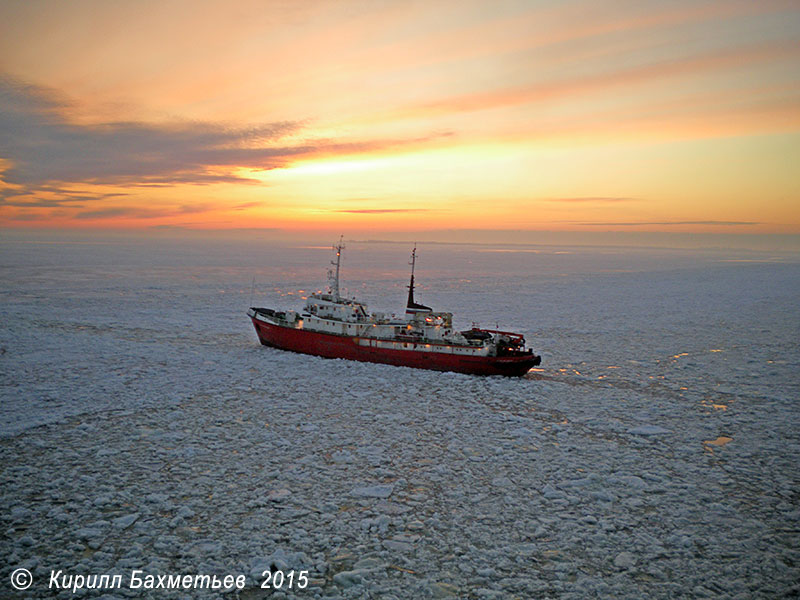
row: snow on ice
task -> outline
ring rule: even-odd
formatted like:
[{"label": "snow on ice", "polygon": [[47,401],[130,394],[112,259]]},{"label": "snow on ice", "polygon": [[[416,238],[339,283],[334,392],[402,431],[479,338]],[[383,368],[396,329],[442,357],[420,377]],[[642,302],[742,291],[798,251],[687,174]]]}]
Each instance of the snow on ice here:
[{"label": "snow on ice", "polygon": [[[417,276],[421,302],[455,312],[457,323],[519,329],[543,360],[542,367],[519,379],[485,378],[301,356],[258,346],[245,312],[249,305],[296,308],[305,292],[322,284],[328,253],[312,248],[165,242],[43,245],[4,242],[0,294],[1,499],[3,578],[20,565],[31,570],[36,583],[27,597],[40,597],[49,571],[246,574],[248,587],[238,597],[257,599],[263,570],[308,569],[307,598],[401,598],[780,597],[799,593],[797,466],[800,462],[798,393],[800,265],[794,256],[755,256],[763,262],[729,262],[753,255],[642,249],[539,248],[539,252],[484,252],[473,246],[420,246]],[[353,243],[345,254],[343,281],[375,310],[397,311],[404,301],[406,250],[395,245]]]}]

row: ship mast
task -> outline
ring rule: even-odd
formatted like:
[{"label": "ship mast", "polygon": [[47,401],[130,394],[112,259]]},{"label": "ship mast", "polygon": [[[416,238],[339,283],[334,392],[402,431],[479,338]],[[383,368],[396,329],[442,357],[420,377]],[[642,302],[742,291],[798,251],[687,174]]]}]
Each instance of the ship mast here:
[{"label": "ship mast", "polygon": [[339,285],[339,279],[341,255],[342,251],[345,247],[343,243],[343,235],[342,235],[337,245],[333,245],[333,249],[336,253],[336,261],[331,261],[331,265],[335,267],[335,272],[332,268],[328,270],[329,288],[329,292],[336,303],[341,299]]},{"label": "ship mast", "polygon": [[414,277],[416,254],[416,244],[412,250],[410,266],[411,264],[411,270],[410,283],[408,287],[409,292],[408,297],[407,308],[411,308],[414,304]]},{"label": "ship mast", "polygon": [[424,305],[418,304],[414,301],[414,277],[416,254],[416,244],[412,252],[410,266],[411,264],[411,272],[410,283],[408,287],[409,291],[407,305],[406,314],[414,314],[418,312],[432,312],[431,308]]}]

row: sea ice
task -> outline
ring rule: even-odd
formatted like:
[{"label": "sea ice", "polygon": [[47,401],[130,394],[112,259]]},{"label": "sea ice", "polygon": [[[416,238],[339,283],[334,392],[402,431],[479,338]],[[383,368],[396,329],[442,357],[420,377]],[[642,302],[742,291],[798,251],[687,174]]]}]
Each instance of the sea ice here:
[{"label": "sea ice", "polygon": [[627,430],[629,434],[644,436],[648,436],[661,435],[671,433],[671,431],[665,428],[655,425],[643,425],[637,427],[631,428]]},{"label": "sea ice", "polygon": [[[2,577],[28,564],[42,582],[51,568],[76,572],[128,573],[132,569],[191,574],[201,568],[251,575],[242,596],[256,597],[262,571],[276,568],[309,570],[308,598],[496,597],[500,598],[677,597],[701,593],[719,598],[788,596],[795,592],[800,558],[793,530],[800,519],[793,493],[800,456],[798,361],[800,270],[797,260],[728,264],[726,251],[699,253],[674,250],[573,248],[491,253],[477,246],[426,246],[419,295],[428,304],[453,310],[463,329],[472,322],[521,330],[544,361],[540,369],[520,379],[483,378],[303,356],[259,346],[245,314],[255,276],[254,305],[297,308],[295,291],[315,289],[328,256],[324,251],[232,243],[191,246],[156,244],[50,245],[4,243],[0,282],[0,426]],[[378,310],[395,311],[404,299],[405,263],[393,245],[355,243],[347,257],[347,282]],[[702,444],[723,435],[735,441],[724,445]],[[182,596],[164,590],[164,600]]]}]

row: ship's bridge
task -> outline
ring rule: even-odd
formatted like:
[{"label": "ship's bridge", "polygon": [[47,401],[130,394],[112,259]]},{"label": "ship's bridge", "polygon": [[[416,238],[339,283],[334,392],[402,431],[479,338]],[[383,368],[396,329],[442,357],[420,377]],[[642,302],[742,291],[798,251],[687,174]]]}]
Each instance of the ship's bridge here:
[{"label": "ship's bridge", "polygon": [[310,314],[318,317],[322,319],[331,319],[346,322],[361,322],[367,320],[368,315],[367,310],[367,305],[354,300],[340,298],[336,298],[333,294],[323,293],[315,293],[308,298],[305,311]]},{"label": "ship's bridge", "polygon": [[452,328],[452,313],[446,312],[420,312],[409,316],[411,321],[424,326],[439,326],[447,328]]}]

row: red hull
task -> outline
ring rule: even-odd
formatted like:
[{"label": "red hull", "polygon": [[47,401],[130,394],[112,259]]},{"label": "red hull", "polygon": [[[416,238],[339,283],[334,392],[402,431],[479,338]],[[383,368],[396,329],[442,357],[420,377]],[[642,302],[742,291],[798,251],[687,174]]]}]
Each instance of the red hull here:
[{"label": "red hull", "polygon": [[454,355],[449,353],[379,348],[358,345],[357,338],[278,326],[251,317],[260,341],[264,345],[286,350],[329,358],[336,358],[442,371],[451,371],[470,374],[487,375],[522,376],[541,360],[536,355],[528,354],[495,357]]}]

